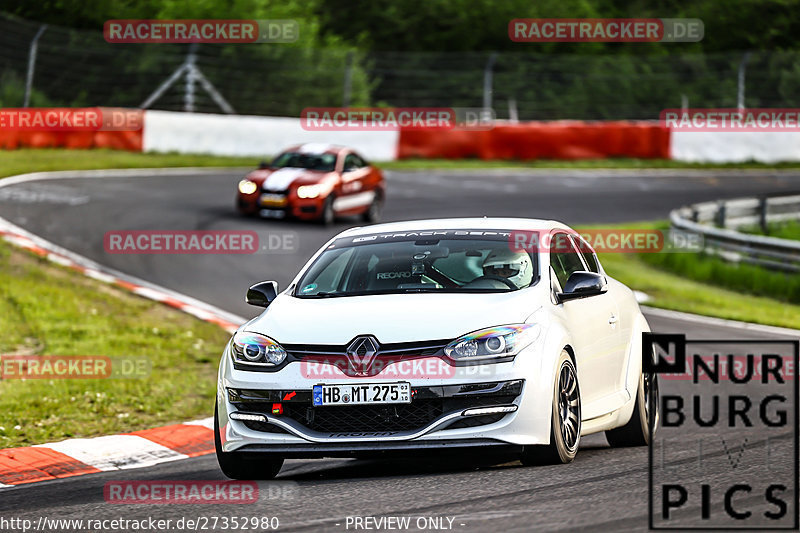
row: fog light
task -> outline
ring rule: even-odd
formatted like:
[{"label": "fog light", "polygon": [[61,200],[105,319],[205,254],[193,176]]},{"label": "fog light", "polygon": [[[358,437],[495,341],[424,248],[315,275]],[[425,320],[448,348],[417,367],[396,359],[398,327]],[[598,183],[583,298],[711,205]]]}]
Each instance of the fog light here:
[{"label": "fog light", "polygon": [[267,418],[263,415],[257,414],[252,414],[235,412],[228,415],[232,420],[246,421],[267,422]]},{"label": "fog light", "polygon": [[514,412],[518,409],[518,405],[511,405],[509,406],[489,407],[468,409],[462,412],[462,416],[475,416],[493,414],[505,413]]}]

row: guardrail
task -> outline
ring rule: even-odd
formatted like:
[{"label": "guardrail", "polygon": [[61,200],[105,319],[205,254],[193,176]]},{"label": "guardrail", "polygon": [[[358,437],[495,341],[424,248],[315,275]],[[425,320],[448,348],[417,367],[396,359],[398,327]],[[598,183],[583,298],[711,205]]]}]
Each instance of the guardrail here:
[{"label": "guardrail", "polygon": [[742,233],[735,230],[748,226],[759,226],[765,231],[769,223],[791,220],[800,220],[800,195],[787,196],[747,198],[700,203],[680,208],[671,212],[670,217],[672,227],[687,232],[699,235],[703,238],[703,248],[706,253],[714,254],[728,261],[752,264],[775,270],[787,272],[800,272],[800,241],[789,240],[766,236]]}]

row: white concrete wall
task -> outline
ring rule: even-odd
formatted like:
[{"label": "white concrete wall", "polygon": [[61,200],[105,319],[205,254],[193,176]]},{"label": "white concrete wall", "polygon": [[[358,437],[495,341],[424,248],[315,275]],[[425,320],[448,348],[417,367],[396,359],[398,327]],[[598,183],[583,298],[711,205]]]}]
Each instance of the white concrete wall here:
[{"label": "white concrete wall", "polygon": [[324,143],[344,145],[353,148],[369,160],[378,161],[396,160],[399,131],[306,131],[301,127],[299,118],[286,118],[173,112],[149,110],[145,112],[143,147],[143,152],[170,152],[235,156],[252,156],[261,157],[276,154],[291,145],[305,143]]},{"label": "white concrete wall", "polygon": [[670,142],[671,159],[689,162],[709,162],[714,163],[754,161],[766,163],[772,163],[784,161],[800,161],[800,133],[786,132],[690,132],[672,131]]}]

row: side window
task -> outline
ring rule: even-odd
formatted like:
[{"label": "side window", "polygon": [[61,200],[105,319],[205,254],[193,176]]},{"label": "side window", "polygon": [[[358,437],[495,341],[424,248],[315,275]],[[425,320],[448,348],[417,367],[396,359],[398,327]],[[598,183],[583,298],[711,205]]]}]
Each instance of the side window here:
[{"label": "side window", "polygon": [[357,156],[359,155],[351,154],[353,158],[354,163],[357,169],[358,168],[362,168],[368,165],[366,163],[361,157]]},{"label": "side window", "polygon": [[576,236],[575,241],[582,256],[585,262],[588,267],[589,271],[596,273],[600,273],[598,262],[596,256],[584,239]]},{"label": "side window", "polygon": [[575,272],[584,270],[585,268],[578,252],[575,248],[568,234],[564,233],[554,233],[551,243],[550,250],[550,258],[551,266],[562,289],[563,289],[570,275]]},{"label": "side window", "polygon": [[345,159],[344,164],[343,171],[348,172],[356,170],[359,168],[358,161],[358,157],[353,154],[348,154]]},{"label": "side window", "polygon": [[304,277],[312,279],[316,277],[316,282],[299,287],[299,295],[312,295],[321,292],[335,292],[341,282],[341,279],[349,260],[353,254],[354,247],[349,249],[342,249],[340,253],[324,264],[320,265],[312,270]]}]

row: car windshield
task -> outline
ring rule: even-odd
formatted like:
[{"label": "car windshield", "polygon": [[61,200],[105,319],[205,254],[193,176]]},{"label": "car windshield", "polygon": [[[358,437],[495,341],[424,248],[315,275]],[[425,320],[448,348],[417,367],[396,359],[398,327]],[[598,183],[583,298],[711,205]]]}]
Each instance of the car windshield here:
[{"label": "car windshield", "polygon": [[336,159],[336,155],[327,153],[318,154],[295,152],[284,152],[275,158],[270,165],[271,168],[300,168],[321,171],[330,172],[335,169]]},{"label": "car windshield", "polygon": [[411,292],[504,292],[518,290],[533,285],[538,279],[537,255],[523,251],[513,251],[509,245],[508,232],[463,231],[419,232],[399,236],[384,234],[337,239],[318,257],[301,278],[293,295],[303,298],[315,298]]}]

